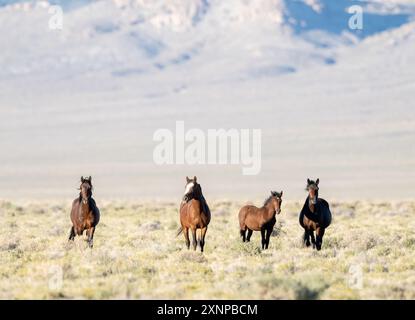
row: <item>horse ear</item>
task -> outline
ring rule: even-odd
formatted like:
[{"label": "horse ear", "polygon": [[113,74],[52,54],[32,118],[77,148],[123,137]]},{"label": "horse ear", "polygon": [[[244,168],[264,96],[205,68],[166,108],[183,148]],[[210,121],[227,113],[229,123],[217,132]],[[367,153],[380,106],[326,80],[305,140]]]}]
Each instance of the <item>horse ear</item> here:
[{"label": "horse ear", "polygon": [[309,179],[307,179],[307,184],[310,184],[311,182],[311,180]]},{"label": "horse ear", "polygon": [[283,191],[280,192],[280,197],[282,197],[283,193]]},{"label": "horse ear", "polygon": [[84,182],[84,178],[85,177],[81,176],[81,182]]},{"label": "horse ear", "polygon": [[319,178],[317,178],[316,183],[317,186],[319,183]]},{"label": "horse ear", "polygon": [[198,177],[194,176],[193,181],[196,182],[197,182],[197,178]]},{"label": "horse ear", "polygon": [[274,196],[274,193],[271,189],[270,194],[271,192],[271,196]]},{"label": "horse ear", "polygon": [[186,175],[186,182],[189,183],[190,181],[190,180]]},{"label": "horse ear", "polygon": [[89,176],[88,180],[90,181],[88,182],[92,182],[92,176]]}]

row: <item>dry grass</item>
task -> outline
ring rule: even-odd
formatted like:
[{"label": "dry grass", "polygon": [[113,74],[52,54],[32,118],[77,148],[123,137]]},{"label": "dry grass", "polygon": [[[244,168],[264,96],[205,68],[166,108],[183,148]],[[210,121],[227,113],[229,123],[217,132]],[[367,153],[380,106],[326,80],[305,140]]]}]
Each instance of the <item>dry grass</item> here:
[{"label": "dry grass", "polygon": [[101,222],[96,231],[94,249],[90,250],[82,238],[69,245],[67,239],[70,226],[68,204],[29,204],[20,206],[9,202],[0,202],[0,222],[2,229],[0,236],[0,299],[67,299],[75,298],[98,299],[153,299],[157,298],[178,299],[415,299],[415,202],[383,203],[353,202],[355,203],[332,203],[333,221],[325,236],[321,252],[301,247],[302,230],[298,223],[299,203],[284,203],[282,213],[278,220],[269,250],[260,251],[260,235],[255,232],[251,243],[243,244],[239,237],[237,211],[242,204],[228,201],[210,202],[213,216],[207,235],[205,254],[185,249],[183,237],[175,238],[178,222],[177,205],[172,203],[115,203],[101,204]]}]

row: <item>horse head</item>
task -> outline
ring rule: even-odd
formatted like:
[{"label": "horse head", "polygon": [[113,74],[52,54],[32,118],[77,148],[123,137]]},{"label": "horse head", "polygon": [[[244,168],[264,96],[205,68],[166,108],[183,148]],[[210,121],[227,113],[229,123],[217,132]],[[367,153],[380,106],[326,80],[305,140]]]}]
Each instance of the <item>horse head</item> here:
[{"label": "horse head", "polygon": [[271,196],[269,199],[273,206],[274,210],[277,213],[275,214],[280,214],[281,212],[281,208],[283,191],[282,191],[279,193],[275,191],[271,191]]},{"label": "horse head", "polygon": [[311,203],[311,204],[315,205],[316,204],[318,199],[318,195],[319,187],[318,188],[319,182],[319,181],[318,177],[316,181],[315,181],[308,179],[307,180],[307,185],[306,190],[308,191],[309,195],[309,199]]},{"label": "horse head", "polygon": [[201,186],[197,182],[197,177],[195,176],[194,175],[193,179],[186,177],[186,181],[185,190],[184,192],[183,201],[187,202],[191,200],[192,199],[199,199],[202,193]]},{"label": "horse head", "polygon": [[87,204],[90,197],[91,198],[92,196],[92,188],[93,190],[92,181],[92,177],[90,176],[86,178],[85,179],[82,175],[81,180],[81,184],[79,188],[80,192],[80,201],[81,201],[85,204]]}]

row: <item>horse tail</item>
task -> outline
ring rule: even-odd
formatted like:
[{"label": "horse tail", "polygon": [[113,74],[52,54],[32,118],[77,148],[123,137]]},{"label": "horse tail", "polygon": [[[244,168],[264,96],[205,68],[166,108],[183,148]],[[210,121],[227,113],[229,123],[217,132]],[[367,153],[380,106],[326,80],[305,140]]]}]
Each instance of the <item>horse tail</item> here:
[{"label": "horse tail", "polygon": [[183,232],[183,228],[181,227],[180,227],[177,232],[176,238],[177,237]]}]

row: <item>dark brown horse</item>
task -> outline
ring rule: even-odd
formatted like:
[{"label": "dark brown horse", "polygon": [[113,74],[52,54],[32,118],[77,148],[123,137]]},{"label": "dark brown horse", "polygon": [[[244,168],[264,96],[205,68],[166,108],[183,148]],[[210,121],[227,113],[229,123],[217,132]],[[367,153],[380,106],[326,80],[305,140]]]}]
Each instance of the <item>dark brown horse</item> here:
[{"label": "dark brown horse", "polygon": [[249,242],[252,235],[253,231],[261,231],[262,245],[262,249],[268,249],[271,234],[276,221],[276,214],[281,214],[281,208],[283,191],[279,192],[271,191],[271,196],[265,200],[264,204],[261,208],[251,205],[247,205],[241,208],[239,215],[240,232],[243,242],[247,241]]},{"label": "dark brown horse", "polygon": [[[304,243],[308,248],[310,245],[310,237],[314,248],[321,251],[322,242],[325,231],[326,228],[330,225],[332,217],[329,206],[326,200],[318,197],[319,186],[319,178],[315,181],[307,179],[307,185],[306,189],[309,193],[299,217],[300,224],[304,229]],[[314,236],[314,231],[316,231],[316,240]]]},{"label": "dark brown horse", "polygon": [[193,249],[197,250],[197,235],[196,233],[197,229],[201,229],[201,235],[199,241],[201,252],[204,252],[205,238],[209,222],[210,224],[211,214],[208,205],[202,193],[201,185],[197,183],[197,178],[196,176],[192,179],[186,178],[185,192],[180,207],[180,219],[181,227],[177,235],[178,235],[183,231],[187,248],[190,248],[189,230],[191,230],[193,242]]},{"label": "dark brown horse", "polygon": [[93,238],[96,226],[99,222],[100,218],[100,213],[92,196],[92,189],[93,189],[91,177],[87,178],[81,177],[80,193],[78,198],[73,201],[71,213],[71,220],[73,225],[70,231],[69,240],[73,241],[76,235],[81,236],[86,229],[87,233],[88,239],[88,244],[91,249],[93,246]]}]

